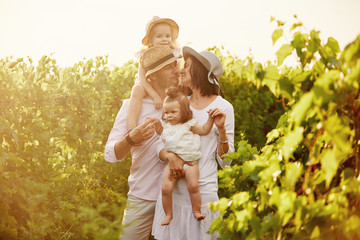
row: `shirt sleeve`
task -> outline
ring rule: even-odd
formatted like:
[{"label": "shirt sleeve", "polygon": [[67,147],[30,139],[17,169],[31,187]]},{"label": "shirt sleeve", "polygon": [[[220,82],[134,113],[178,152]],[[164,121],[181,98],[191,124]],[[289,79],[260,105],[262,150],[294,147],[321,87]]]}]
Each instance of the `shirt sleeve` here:
[{"label": "shirt sleeve", "polygon": [[197,124],[197,120],[193,118],[194,119],[189,120],[186,124],[188,124],[189,127],[195,126]]},{"label": "shirt sleeve", "polygon": [[[226,131],[226,135],[228,140],[229,148],[228,153],[234,152],[234,132],[235,128],[234,119],[234,111],[233,106],[229,103],[228,102],[228,106],[224,109],[223,110],[226,115],[225,125]],[[216,152],[216,157],[219,164],[223,169],[226,166],[230,166],[231,162],[231,160],[222,160],[218,153],[217,149]],[[216,129],[218,135],[218,131],[216,127]]]},{"label": "shirt sleeve", "polygon": [[121,159],[117,159],[115,153],[114,147],[117,142],[124,138],[127,131],[127,127],[128,121],[127,122],[128,110],[128,106],[129,100],[125,100],[117,115],[112,129],[109,135],[107,142],[105,146],[104,157],[107,162],[115,162],[122,161],[125,157]]}]

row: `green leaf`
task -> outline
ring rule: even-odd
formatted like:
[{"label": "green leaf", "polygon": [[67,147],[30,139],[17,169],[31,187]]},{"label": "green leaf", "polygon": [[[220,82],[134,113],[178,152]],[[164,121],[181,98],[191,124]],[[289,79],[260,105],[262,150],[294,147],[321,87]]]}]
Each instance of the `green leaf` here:
[{"label": "green leaf", "polygon": [[288,99],[292,99],[292,95],[295,89],[293,84],[290,82],[288,78],[282,77],[284,78],[280,78],[279,83],[279,84],[281,95]]},{"label": "green leaf", "polygon": [[332,37],[329,37],[327,42],[326,45],[328,47],[332,50],[333,54],[335,54],[335,55],[339,53],[340,52],[340,48],[338,43],[337,40]]},{"label": "green leaf", "polygon": [[311,239],[319,239],[320,237],[320,230],[318,226],[315,226],[315,227],[312,232],[310,238]]},{"label": "green leaf", "polygon": [[319,48],[321,45],[321,41],[319,37],[319,33],[320,32],[312,30],[314,31],[311,31],[310,36],[311,38],[308,46],[308,50],[313,53],[317,52]]},{"label": "green leaf", "polygon": [[273,46],[279,38],[283,35],[283,29],[277,29],[273,32],[272,37],[272,38]]},{"label": "green leaf", "polygon": [[238,193],[232,196],[232,201],[233,199],[232,206],[236,208],[242,205],[250,199],[249,193],[247,192],[242,192]]},{"label": "green leaf", "polygon": [[284,159],[285,158],[287,161],[291,155],[296,149],[297,145],[303,140],[303,130],[301,127],[297,127],[292,131],[291,131],[286,135],[284,139],[284,143],[282,147]]},{"label": "green leaf", "polygon": [[295,162],[297,163],[290,163],[286,164],[285,169],[285,176],[282,180],[282,184],[287,190],[294,191],[295,189],[295,185],[297,182],[300,175],[302,174],[303,170],[302,164],[299,162]]},{"label": "green leaf", "polygon": [[341,117],[336,114],[335,114],[331,116],[330,116],[326,123],[325,130],[325,137],[335,145],[342,153],[344,157],[348,154],[352,152],[352,143],[351,138],[352,132],[349,126],[344,124],[343,119],[342,121]]},{"label": "green leaf", "polygon": [[279,27],[285,25],[285,22],[278,20],[277,21]]},{"label": "green leaf", "polygon": [[291,115],[293,118],[296,124],[300,125],[301,121],[304,120],[308,110],[309,110],[312,105],[313,101],[313,97],[314,97],[312,92],[307,92],[309,93],[304,94],[301,98],[295,105],[292,110]]},{"label": "green leaf", "polygon": [[325,175],[326,187],[329,188],[331,182],[337,171],[339,164],[335,154],[336,150],[334,149],[324,149],[320,157],[321,167],[322,171],[324,171]]},{"label": "green leaf", "polygon": [[271,65],[266,68],[266,73],[262,83],[263,86],[267,86],[274,95],[277,96],[279,95],[278,91],[279,85],[278,81],[280,77],[280,75],[276,66],[275,65]]},{"label": "green leaf", "polygon": [[332,70],[328,72],[327,72],[319,77],[314,84],[316,86],[313,88],[314,96],[314,102],[319,106],[323,106],[321,105],[326,104],[334,97],[333,90],[335,82],[340,78],[340,72],[337,70]]},{"label": "green leaf", "polygon": [[295,192],[287,191],[283,191],[280,195],[280,201],[278,207],[278,212],[281,218],[283,218],[283,225],[287,223],[289,219],[290,219],[289,214],[292,215],[294,214],[293,209],[294,211],[294,202],[296,199],[296,194]]},{"label": "green leaf", "polygon": [[267,141],[266,144],[267,144],[277,139],[280,135],[280,131],[277,129],[273,129],[273,130],[269,132],[266,136],[267,137]]},{"label": "green leaf", "polygon": [[300,33],[301,32],[296,32],[293,37],[293,40],[291,41],[291,45],[295,48],[300,50],[306,47],[306,43],[308,38],[308,35]]},{"label": "green leaf", "polygon": [[291,54],[294,49],[292,45],[288,44],[284,44],[277,52],[276,54],[277,56],[278,62],[278,66],[280,66],[282,64],[286,57],[287,57]]},{"label": "green leaf", "polygon": [[290,29],[291,30],[293,30],[298,27],[303,26],[303,23],[299,22],[300,23],[294,23]]},{"label": "green leaf", "polygon": [[302,72],[294,77],[292,80],[292,84],[293,82],[294,84],[304,82],[306,80],[308,80],[311,75],[311,71],[304,71],[306,72]]},{"label": "green leaf", "polygon": [[325,66],[323,62],[321,62],[317,61],[314,65],[313,67],[313,71],[320,75],[324,73],[325,71]]}]

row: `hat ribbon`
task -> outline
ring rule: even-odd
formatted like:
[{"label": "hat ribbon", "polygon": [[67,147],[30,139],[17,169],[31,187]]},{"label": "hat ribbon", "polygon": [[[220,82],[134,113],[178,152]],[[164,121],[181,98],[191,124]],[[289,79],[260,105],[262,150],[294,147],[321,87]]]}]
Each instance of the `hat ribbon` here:
[{"label": "hat ribbon", "polygon": [[209,81],[214,84],[219,85],[216,77],[214,73],[212,72],[210,72],[209,77],[209,79],[210,77],[213,82]]},{"label": "hat ribbon", "polygon": [[144,69],[147,71],[148,71],[156,67],[162,63],[174,57],[175,57],[173,53],[170,54],[164,57],[152,64],[146,68]]}]

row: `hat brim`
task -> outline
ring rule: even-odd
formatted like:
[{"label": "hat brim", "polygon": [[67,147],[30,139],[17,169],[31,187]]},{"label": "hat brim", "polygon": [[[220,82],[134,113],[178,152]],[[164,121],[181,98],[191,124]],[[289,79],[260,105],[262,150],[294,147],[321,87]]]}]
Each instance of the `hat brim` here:
[{"label": "hat brim", "polygon": [[[187,46],[184,46],[182,50],[183,55],[185,60],[190,56],[194,57],[196,59],[205,67],[208,72],[208,81],[213,84],[219,85],[215,75],[213,73],[212,65],[210,61],[199,53],[193,49]],[[219,74],[222,75],[222,74],[223,73]],[[204,52],[203,53],[204,55]]]},{"label": "hat brim", "polygon": [[149,35],[151,30],[155,24],[161,23],[165,23],[169,24],[171,29],[173,41],[174,41],[178,38],[179,28],[178,24],[174,21],[172,19],[166,18],[161,18],[152,22],[149,26],[145,36],[142,40],[142,44],[145,46],[149,44]]},{"label": "hat brim", "polygon": [[145,77],[146,79],[149,75],[158,71],[167,65],[173,62],[182,57],[181,55],[177,55],[179,56],[175,56],[163,62],[154,68],[147,71],[145,75]]},{"label": "hat brim", "polygon": [[211,66],[210,62],[196,51],[193,49],[187,46],[184,46],[182,49],[182,54],[183,52],[184,59],[186,59],[190,56],[192,56],[198,60],[208,71],[211,71]]}]

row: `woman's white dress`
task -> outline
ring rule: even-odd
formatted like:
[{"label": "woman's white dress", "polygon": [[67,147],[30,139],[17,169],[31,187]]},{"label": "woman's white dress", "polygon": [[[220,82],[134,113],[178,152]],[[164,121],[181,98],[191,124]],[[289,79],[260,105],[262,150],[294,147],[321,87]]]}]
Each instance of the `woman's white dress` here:
[{"label": "woman's white dress", "polygon": [[[217,155],[218,135],[218,131],[215,125],[207,136],[201,136],[201,157],[198,162],[200,175],[199,176],[199,186],[202,202],[201,213],[205,215],[205,219],[201,221],[197,221],[193,216],[191,203],[185,179],[180,179],[175,186],[173,193],[173,218],[168,226],[161,226],[161,223],[165,216],[162,205],[161,192],[157,201],[152,231],[152,235],[157,239],[162,240],[194,240],[217,239],[218,234],[207,234],[212,221],[220,215],[217,213],[213,213],[208,207],[208,203],[218,201],[218,178],[217,176],[218,166],[223,167],[231,163],[228,161],[224,161]],[[226,120],[225,125],[227,138],[229,139],[229,152],[234,152],[234,113],[232,105],[222,97],[218,96],[210,105],[203,109],[199,110],[190,107],[193,113],[193,117],[201,125],[207,121],[208,117],[207,111],[214,108],[218,108],[225,112],[226,116]],[[161,146],[158,150],[162,149]]]}]

